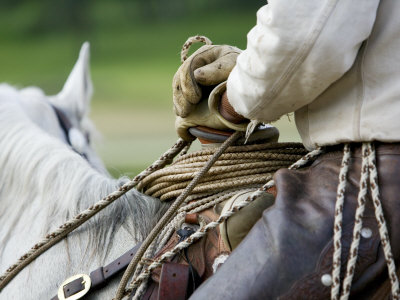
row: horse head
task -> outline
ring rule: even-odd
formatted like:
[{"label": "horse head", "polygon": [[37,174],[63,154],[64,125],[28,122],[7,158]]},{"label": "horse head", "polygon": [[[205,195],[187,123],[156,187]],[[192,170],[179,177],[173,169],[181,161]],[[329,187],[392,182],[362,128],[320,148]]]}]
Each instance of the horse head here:
[{"label": "horse head", "polygon": [[93,149],[92,144],[92,135],[96,135],[96,129],[88,116],[90,108],[90,103],[93,93],[93,87],[90,72],[90,47],[88,41],[82,45],[78,59],[63,87],[61,91],[57,95],[47,96],[39,87],[27,87],[20,90],[18,99],[24,111],[31,121],[41,128],[42,130],[66,143],[75,151],[84,156],[93,167],[106,174],[106,170],[102,162]]},{"label": "horse head", "polygon": [[[0,84],[0,274],[44,236],[81,211],[86,209],[117,189],[130,179],[124,177],[117,179],[111,178],[91,146],[91,136],[95,130],[88,117],[91,96],[93,91],[89,69],[89,44],[84,42],[78,59],[61,92],[56,95],[48,96],[38,87],[30,87],[19,90],[7,84]],[[153,198],[132,189],[107,208],[38,258],[22,271],[0,292],[0,299],[49,299],[57,292],[57,288],[66,278],[78,273],[87,273],[115,259],[145,237],[153,227],[168,206]],[[93,296],[109,300],[115,292],[117,281]]]}]

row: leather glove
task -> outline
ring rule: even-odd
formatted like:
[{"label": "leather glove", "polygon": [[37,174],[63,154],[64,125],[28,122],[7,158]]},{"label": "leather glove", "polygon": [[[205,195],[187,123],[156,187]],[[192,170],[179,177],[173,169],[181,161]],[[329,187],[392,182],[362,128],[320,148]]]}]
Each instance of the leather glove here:
[{"label": "leather glove", "polygon": [[195,137],[191,135],[188,131],[189,128],[199,126],[205,126],[213,129],[246,131],[249,120],[244,118],[242,123],[234,123],[225,119],[221,114],[219,108],[221,99],[226,89],[226,82],[223,82],[213,89],[208,99],[203,99],[196,105],[194,107],[193,111],[185,118],[178,116],[176,117],[175,126],[178,135],[183,139],[187,141],[192,141]]},{"label": "leather glove", "polygon": [[227,80],[230,73],[236,63],[236,57],[240,54],[241,50],[235,47],[226,45],[204,45],[196,51],[180,66],[173,79],[173,98],[175,114],[183,118],[188,116],[194,109],[196,105],[202,98],[206,98],[207,95],[203,95],[202,89],[199,85],[209,86],[216,85]]}]

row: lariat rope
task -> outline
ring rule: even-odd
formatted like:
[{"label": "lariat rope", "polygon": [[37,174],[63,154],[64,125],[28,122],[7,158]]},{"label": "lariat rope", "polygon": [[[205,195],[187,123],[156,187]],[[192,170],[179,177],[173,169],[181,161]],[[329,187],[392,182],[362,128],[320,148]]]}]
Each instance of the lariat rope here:
[{"label": "lariat rope", "polygon": [[[130,295],[136,288],[137,290],[133,299],[138,299],[141,295],[143,288],[139,288],[141,284],[145,285],[151,274],[151,271],[159,267],[175,255],[192,244],[206,235],[208,231],[209,231],[228,219],[234,214],[261,196],[270,188],[274,186],[274,180],[270,180],[260,188],[254,192],[246,199],[236,204],[231,208],[225,212],[215,221],[209,223],[198,230],[183,241],[179,243],[171,250],[162,255],[148,266],[141,274],[134,278],[129,286],[122,294],[118,294],[115,298],[115,300],[120,300],[122,297]],[[291,165],[288,169],[298,169],[323,152],[320,148],[310,152]]]},{"label": "lariat rope", "polygon": [[[370,189],[375,212],[375,217],[378,224],[379,231],[388,270],[389,277],[391,284],[391,292],[393,299],[400,299],[399,283],[390,243],[389,236],[380,198],[378,182],[378,174],[376,166],[376,156],[374,144],[369,143],[362,143],[362,160],[361,173],[359,187],[359,193],[357,199],[357,206],[355,214],[353,233],[353,237],[349,252],[347,263],[346,273],[343,282],[342,293],[339,300],[347,300],[350,295],[351,286],[356,266],[362,226],[362,219],[364,211],[369,187]],[[341,258],[341,240],[343,216],[343,209],[346,180],[350,159],[350,148],[347,143],[344,147],[342,163],[339,175],[339,181],[335,211],[334,230],[334,248],[332,276],[331,299],[338,300],[341,286],[340,276]]]},{"label": "lariat rope", "polygon": [[[205,193],[216,193],[238,187],[245,187],[249,185],[256,185],[260,186],[266,182],[279,168],[286,168],[308,152],[300,143],[265,143],[263,144],[233,146],[229,147],[220,157],[192,191],[191,195],[199,195]],[[173,199],[179,196],[195,175],[204,165],[204,163],[210,159],[216,148],[198,151],[180,157],[172,164],[162,169],[155,172],[144,179],[137,187],[138,190],[164,201]]]}]

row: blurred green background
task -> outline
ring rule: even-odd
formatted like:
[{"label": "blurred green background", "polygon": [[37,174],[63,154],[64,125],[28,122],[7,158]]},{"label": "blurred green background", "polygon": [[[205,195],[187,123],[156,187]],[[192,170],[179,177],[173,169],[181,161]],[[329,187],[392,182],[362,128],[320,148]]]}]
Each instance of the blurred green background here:
[{"label": "blurred green background", "polygon": [[[32,85],[39,86],[48,94],[55,94],[61,89],[78,56],[80,47],[85,40],[91,43],[91,71],[95,92],[92,102],[91,117],[103,137],[96,144],[96,148],[111,173],[115,176],[125,175],[133,176],[150,164],[176,141],[172,108],[172,95],[171,84],[173,75],[180,64],[180,48],[188,37],[198,34],[207,36],[216,44],[229,44],[244,49],[246,45],[246,34],[256,24],[256,10],[265,4],[265,0],[171,0],[167,1],[153,0],[45,0],[41,1],[21,0],[0,0],[0,82],[6,82],[21,87]],[[275,124],[281,131],[281,141],[300,141],[293,122],[284,117]]]}]

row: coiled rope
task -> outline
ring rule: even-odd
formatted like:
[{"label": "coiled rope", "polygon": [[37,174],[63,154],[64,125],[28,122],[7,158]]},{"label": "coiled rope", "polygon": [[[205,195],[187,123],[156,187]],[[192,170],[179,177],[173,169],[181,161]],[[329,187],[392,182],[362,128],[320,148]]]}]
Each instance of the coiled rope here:
[{"label": "coiled rope", "polygon": [[[240,210],[248,205],[259,197],[275,184],[272,179],[270,180],[260,188],[251,194],[248,198],[241,202],[236,204],[220,216],[216,221],[208,223],[208,224],[202,227],[183,241],[179,243],[171,250],[165,253],[156,260],[154,261],[137,276],[134,276],[134,278],[129,286],[120,297],[115,300],[122,299],[122,296],[129,296],[136,288],[137,290],[133,298],[133,299],[137,299],[141,297],[141,293],[144,289],[142,288],[146,283],[151,274],[151,271],[159,267],[175,255],[206,235],[208,231],[216,227]],[[296,169],[303,166],[322,153],[322,149],[317,149],[305,155],[291,165],[288,169]],[[191,205],[181,208],[181,212],[187,211],[190,213],[204,209],[215,205],[214,201],[210,201],[203,207],[199,206],[197,210],[190,211]]]},{"label": "coiled rope", "polygon": [[[265,143],[263,144],[235,146],[230,147],[224,152],[207,173],[203,177],[192,191],[191,195],[200,194],[206,192],[211,193],[215,193],[239,187],[245,187],[251,185],[261,185],[268,181],[275,171],[281,168],[286,168],[306,154],[307,152],[300,143]],[[148,195],[159,198],[163,201],[175,198],[182,193],[183,190],[200,170],[203,166],[205,162],[209,160],[216,149],[209,149],[195,152],[182,156],[172,164],[162,169],[155,172],[144,179],[136,188]]]}]

